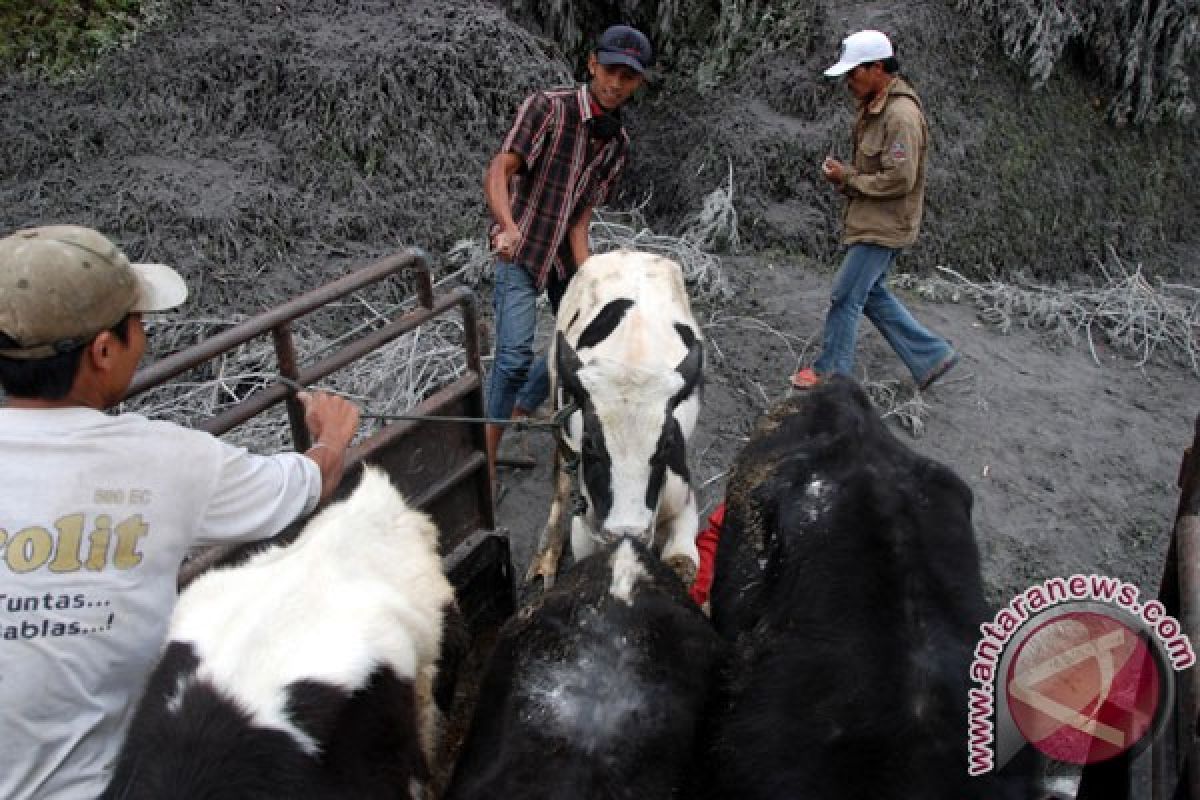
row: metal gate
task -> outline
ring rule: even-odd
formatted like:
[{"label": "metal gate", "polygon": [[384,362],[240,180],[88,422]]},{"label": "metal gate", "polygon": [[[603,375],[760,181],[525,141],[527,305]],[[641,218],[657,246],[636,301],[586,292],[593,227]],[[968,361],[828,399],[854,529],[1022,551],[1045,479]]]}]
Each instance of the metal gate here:
[{"label": "metal gate", "polygon": [[[1082,783],[1077,795],[1080,800],[1200,800],[1200,739],[1198,735],[1197,700],[1200,695],[1200,668],[1193,666],[1177,674],[1173,708],[1169,708],[1165,727],[1148,748],[1135,757],[1125,754],[1106,762],[1091,765],[1081,771]],[[1178,479],[1181,494],[1158,595],[1167,613],[1179,621],[1193,647],[1200,645],[1200,419],[1198,415],[1195,424],[1193,443],[1184,453]]]},{"label": "metal gate", "polygon": [[[1193,443],[1185,453],[1181,465],[1178,481],[1181,494],[1160,590],[1159,598],[1170,614],[1180,621],[1183,631],[1195,647],[1200,647],[1200,415],[1195,422]],[[1178,675],[1174,719],[1152,747],[1152,800],[1200,800],[1200,740],[1197,729],[1197,700],[1200,696],[1200,667],[1194,666]]]},{"label": "metal gate", "polygon": [[[311,385],[436,317],[456,312],[461,315],[466,370],[459,378],[439,388],[411,411],[413,415],[483,417],[482,374],[476,295],[464,286],[435,297],[427,254],[414,247],[378,261],[232,327],[207,340],[154,363],[137,373],[126,398],[157,387],[255,338],[269,335],[273,340],[279,379],[195,427],[218,436],[283,402],[286,407],[294,450],[304,451],[311,445],[295,387]],[[470,622],[510,613],[515,600],[507,538],[495,532],[494,510],[482,425],[401,420],[390,422],[351,448],[347,456],[347,474],[360,462],[382,467],[411,504],[429,513],[438,525],[446,569],[459,592],[462,609]],[[370,285],[402,275],[416,284],[416,307],[303,367],[293,339],[293,322]],[[236,560],[245,546],[212,547],[189,560],[180,574],[180,586],[211,566]]]}]

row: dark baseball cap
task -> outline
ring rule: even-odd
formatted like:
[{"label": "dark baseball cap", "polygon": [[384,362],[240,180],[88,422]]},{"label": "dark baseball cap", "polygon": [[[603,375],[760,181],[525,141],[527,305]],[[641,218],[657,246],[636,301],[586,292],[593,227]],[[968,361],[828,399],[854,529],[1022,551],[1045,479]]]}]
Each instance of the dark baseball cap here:
[{"label": "dark baseball cap", "polygon": [[608,27],[599,37],[596,50],[596,56],[599,63],[606,65],[625,65],[643,74],[653,63],[653,49],[647,37],[635,28],[623,25]]}]

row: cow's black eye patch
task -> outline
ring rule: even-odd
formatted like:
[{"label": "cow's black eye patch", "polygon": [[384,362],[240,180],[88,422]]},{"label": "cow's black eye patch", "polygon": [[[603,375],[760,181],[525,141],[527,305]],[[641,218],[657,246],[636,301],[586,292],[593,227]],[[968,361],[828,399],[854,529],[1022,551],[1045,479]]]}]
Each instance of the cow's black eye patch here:
[{"label": "cow's black eye patch", "polygon": [[650,479],[647,485],[645,501],[648,508],[653,509],[657,506],[659,496],[666,479],[666,470],[670,469],[690,484],[690,478],[686,455],[686,442],[677,420],[668,408],[655,451],[650,460],[651,470]]},{"label": "cow's black eye patch", "polygon": [[683,342],[684,346],[690,350],[698,341],[695,333],[689,326],[676,322],[673,326]]},{"label": "cow's black eye patch", "polygon": [[584,411],[584,427],[581,448],[582,469],[581,476],[592,502],[596,519],[601,522],[606,519],[613,505],[612,475],[612,460],[608,450],[601,423],[590,408]]},{"label": "cow's black eye patch", "polygon": [[601,310],[589,323],[581,334],[576,346],[577,351],[596,346],[608,338],[619,325],[627,311],[634,305],[634,300],[627,298],[619,298],[606,304]]}]

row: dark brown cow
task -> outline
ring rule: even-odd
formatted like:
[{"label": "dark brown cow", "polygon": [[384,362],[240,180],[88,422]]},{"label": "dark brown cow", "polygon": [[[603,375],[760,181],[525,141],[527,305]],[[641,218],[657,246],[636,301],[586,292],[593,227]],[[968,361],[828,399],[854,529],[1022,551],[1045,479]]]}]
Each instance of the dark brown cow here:
[{"label": "dark brown cow", "polygon": [[909,449],[890,433],[857,383],[837,378],[817,389],[796,395],[760,420],[732,475],[711,600],[713,620],[720,633],[735,645],[724,694],[712,726],[712,773],[697,794],[714,798],[760,799],[993,800],[1028,796],[1023,777],[1001,782],[967,776],[969,667],[980,624],[987,616],[971,519],[972,492],[950,469]]},{"label": "dark brown cow", "polygon": [[444,800],[669,800],[677,797],[695,768],[696,744],[723,646],[674,573],[637,540],[625,538],[574,565],[552,590],[504,625],[480,689],[477,709]]}]

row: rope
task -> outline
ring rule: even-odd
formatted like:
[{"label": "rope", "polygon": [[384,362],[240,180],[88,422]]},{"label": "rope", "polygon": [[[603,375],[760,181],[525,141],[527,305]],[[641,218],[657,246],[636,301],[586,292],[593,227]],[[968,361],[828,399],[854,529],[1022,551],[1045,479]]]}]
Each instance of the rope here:
[{"label": "rope", "polygon": [[[511,427],[514,431],[547,430],[557,433],[562,430],[568,417],[579,408],[572,402],[556,412],[550,420],[538,420],[528,417],[505,419],[483,417],[423,415],[417,414],[389,414],[375,413],[364,410],[360,412],[360,418],[393,421],[407,420],[425,422],[453,422],[457,423],[488,424]],[[295,391],[308,391],[308,388],[285,376],[276,376],[276,380]]]}]

